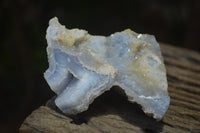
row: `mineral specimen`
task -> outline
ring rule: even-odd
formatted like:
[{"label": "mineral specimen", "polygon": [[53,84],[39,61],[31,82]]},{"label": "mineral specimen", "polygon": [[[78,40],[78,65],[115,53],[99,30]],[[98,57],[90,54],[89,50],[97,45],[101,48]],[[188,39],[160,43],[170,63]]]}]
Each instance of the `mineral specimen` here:
[{"label": "mineral specimen", "polygon": [[168,88],[166,76],[166,71],[161,54],[159,45],[155,40],[154,36],[146,34],[139,34],[128,29],[121,32],[117,32],[108,37],[100,36],[91,36],[86,30],[72,29],[68,29],[59,23],[57,17],[51,19],[47,31],[46,37],[48,44],[47,50],[49,62],[49,67],[44,74],[44,76],[50,87],[58,96],[55,101],[56,105],[66,114],[76,114],[88,109],[89,104],[93,102],[94,99],[109,89],[113,86],[119,86],[124,90],[130,102],[136,102],[141,105],[145,113],[153,115],[154,118],[160,120],[163,116],[168,108],[170,99],[168,95],[167,88]]}]

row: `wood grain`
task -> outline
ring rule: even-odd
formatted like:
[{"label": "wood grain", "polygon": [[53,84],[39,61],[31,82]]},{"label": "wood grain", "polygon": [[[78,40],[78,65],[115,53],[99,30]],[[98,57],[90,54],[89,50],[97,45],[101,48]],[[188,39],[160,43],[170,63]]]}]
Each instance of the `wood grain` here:
[{"label": "wood grain", "polygon": [[194,51],[189,50],[168,45],[162,44],[161,49],[163,55],[167,70],[167,75],[169,88],[168,89],[171,99],[169,108],[162,121],[157,121],[150,117],[145,115],[141,109],[139,105],[128,102],[126,97],[119,94],[118,91],[119,87],[113,87],[110,91],[106,92],[101,96],[96,99],[90,106],[88,110],[78,115],[72,116],[66,116],[59,112],[53,104],[52,99],[47,106],[42,106],[38,109],[32,112],[31,116],[28,116],[20,128],[20,133],[57,133],[74,132],[81,133],[85,132],[106,133],[130,133],[137,132],[135,133],[146,132],[161,132],[165,133],[172,132],[177,132],[184,133],[189,132],[200,133],[200,54]]}]

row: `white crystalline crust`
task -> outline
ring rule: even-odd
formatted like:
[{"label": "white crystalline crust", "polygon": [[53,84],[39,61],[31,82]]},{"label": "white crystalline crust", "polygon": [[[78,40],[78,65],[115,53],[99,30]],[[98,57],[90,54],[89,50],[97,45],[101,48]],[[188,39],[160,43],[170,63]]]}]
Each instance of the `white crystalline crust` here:
[{"label": "white crystalline crust", "polygon": [[100,36],[91,36],[86,30],[73,29],[69,30],[59,23],[57,17],[51,19],[47,31],[46,37],[48,44],[47,50],[49,62],[49,67],[43,75],[51,88],[58,96],[55,101],[56,105],[66,114],[75,114],[87,110],[89,104],[93,102],[94,99],[113,86],[116,85],[120,86],[125,92],[130,102],[136,102],[141,105],[145,113],[152,114],[155,119],[161,119],[168,108],[170,100],[167,90],[168,86],[166,76],[166,71],[161,54],[159,46],[154,37],[155,36],[144,34],[138,34],[128,29],[121,32],[117,32],[108,37]]}]

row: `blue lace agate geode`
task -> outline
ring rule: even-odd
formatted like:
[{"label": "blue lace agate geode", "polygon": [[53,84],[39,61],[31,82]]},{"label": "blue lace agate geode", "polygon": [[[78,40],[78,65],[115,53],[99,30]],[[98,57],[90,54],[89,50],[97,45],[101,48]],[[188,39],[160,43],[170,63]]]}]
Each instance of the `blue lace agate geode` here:
[{"label": "blue lace agate geode", "polygon": [[168,95],[167,88],[168,88],[166,76],[166,71],[161,54],[159,46],[154,37],[155,36],[144,34],[138,34],[128,29],[121,32],[116,32],[108,37],[100,36],[91,36],[86,30],[72,29],[70,30],[61,25],[56,17],[51,19],[47,31],[46,37],[48,44],[47,50],[49,62],[49,67],[44,74],[46,80],[53,91],[58,95],[55,101],[56,105],[66,114],[75,114],[87,110],[89,104],[93,102],[94,99],[115,85],[119,86],[124,90],[130,102],[136,102],[141,105],[145,113],[152,114],[155,119],[161,119],[165,113],[169,105],[170,99]]}]

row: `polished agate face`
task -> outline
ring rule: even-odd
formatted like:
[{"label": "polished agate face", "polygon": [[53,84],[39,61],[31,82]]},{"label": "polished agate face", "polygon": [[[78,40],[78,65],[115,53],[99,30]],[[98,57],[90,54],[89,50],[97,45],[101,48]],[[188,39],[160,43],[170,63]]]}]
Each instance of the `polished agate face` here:
[{"label": "polished agate face", "polygon": [[49,67],[44,74],[44,76],[51,89],[58,95],[55,101],[56,104],[60,110],[67,114],[76,114],[88,109],[89,104],[92,103],[94,99],[109,89],[113,86],[120,86],[124,91],[127,96],[129,101],[137,103],[141,105],[144,112],[152,115],[156,119],[161,119],[165,113],[169,105],[170,99],[167,92],[168,84],[167,86],[166,72],[159,46],[154,36],[146,34],[139,34],[129,29],[127,29],[121,32],[117,32],[107,37],[103,36],[96,36],[90,35],[87,31],[78,29],[68,29],[59,23],[57,17],[51,19],[47,31],[46,38],[48,43],[47,50],[49,65]]}]

